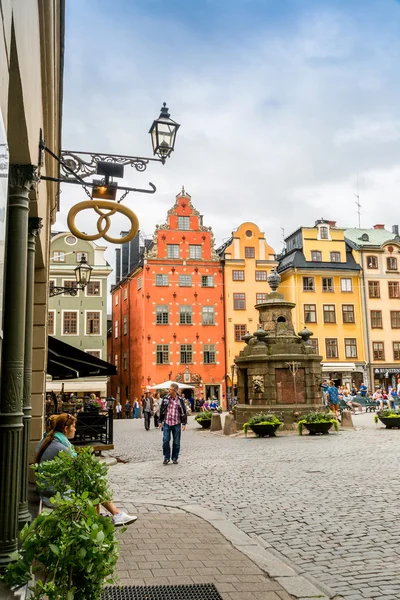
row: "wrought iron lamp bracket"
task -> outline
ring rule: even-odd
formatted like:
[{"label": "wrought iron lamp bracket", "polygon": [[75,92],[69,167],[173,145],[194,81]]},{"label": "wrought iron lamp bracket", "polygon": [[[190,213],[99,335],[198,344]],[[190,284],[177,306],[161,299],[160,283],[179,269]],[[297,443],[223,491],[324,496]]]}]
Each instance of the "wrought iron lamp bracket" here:
[{"label": "wrought iron lamp bracket", "polygon": [[[76,296],[78,292],[78,289],[74,288],[65,287],[59,286],[53,286],[49,288],[49,296],[52,297],[63,294],[67,294],[71,296]],[[79,289],[84,289],[83,287],[79,287]]]}]

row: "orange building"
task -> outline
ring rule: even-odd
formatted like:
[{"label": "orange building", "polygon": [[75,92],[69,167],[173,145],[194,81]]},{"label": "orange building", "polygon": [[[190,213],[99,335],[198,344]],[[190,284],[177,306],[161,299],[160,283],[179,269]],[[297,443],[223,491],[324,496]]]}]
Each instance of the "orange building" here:
[{"label": "orange building", "polygon": [[[109,348],[109,359],[118,365],[118,375],[111,378],[110,391],[123,405],[128,397],[131,401],[141,395],[144,388],[170,379],[194,385],[193,396],[207,398],[215,395],[225,407],[226,389],[223,283],[223,273],[214,244],[214,238],[211,228],[203,225],[202,215],[192,206],[190,195],[183,190],[177,195],[175,205],[168,212],[166,224],[156,227],[152,242],[139,249],[138,244],[122,249],[122,255],[117,255],[117,284],[112,290],[112,332]],[[123,276],[118,280],[121,268]]]}]

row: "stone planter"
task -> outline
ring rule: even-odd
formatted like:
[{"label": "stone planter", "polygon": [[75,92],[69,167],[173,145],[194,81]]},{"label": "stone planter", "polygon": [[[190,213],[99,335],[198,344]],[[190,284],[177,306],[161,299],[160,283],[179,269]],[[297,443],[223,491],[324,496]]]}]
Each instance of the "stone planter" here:
[{"label": "stone planter", "polygon": [[398,417],[384,417],[378,416],[379,420],[384,424],[386,428],[391,429],[400,429],[400,418]]},{"label": "stone planter", "polygon": [[315,423],[303,423],[303,426],[309,431],[309,435],[319,435],[328,434],[330,429],[333,425],[333,423],[327,422],[317,422]]},{"label": "stone planter", "polygon": [[205,429],[209,429],[211,426],[211,419],[205,419],[203,420],[197,421],[198,424],[202,426],[201,427]]},{"label": "stone planter", "polygon": [[271,437],[275,437],[275,433],[279,426],[280,425],[258,424],[253,424],[255,425],[250,425],[250,429],[258,436],[260,437],[264,437],[268,436]]}]

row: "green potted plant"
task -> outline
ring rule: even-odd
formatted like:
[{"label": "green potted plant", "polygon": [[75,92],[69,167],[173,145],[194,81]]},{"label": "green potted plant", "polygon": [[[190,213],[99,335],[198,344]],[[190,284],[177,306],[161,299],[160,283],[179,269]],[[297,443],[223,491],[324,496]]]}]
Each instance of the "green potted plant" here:
[{"label": "green potted plant", "polygon": [[210,428],[211,424],[211,421],[213,412],[204,411],[199,414],[195,417],[195,420],[200,424],[202,428],[206,429]]},{"label": "green potted plant", "polygon": [[248,422],[243,424],[243,429],[246,435],[249,428],[257,435],[260,437],[274,437],[277,429],[282,424],[282,420],[277,417],[276,415],[264,413],[261,413],[250,418]]},{"label": "green potted plant", "polygon": [[298,434],[302,436],[303,428],[304,427],[309,431],[309,435],[328,434],[333,425],[336,431],[338,431],[338,421],[332,413],[312,412],[302,416],[301,420],[298,421]]},{"label": "green potted plant", "polygon": [[394,429],[392,428],[400,429],[400,410],[390,409],[381,410],[376,413],[374,417],[375,424],[380,421],[389,429]]}]

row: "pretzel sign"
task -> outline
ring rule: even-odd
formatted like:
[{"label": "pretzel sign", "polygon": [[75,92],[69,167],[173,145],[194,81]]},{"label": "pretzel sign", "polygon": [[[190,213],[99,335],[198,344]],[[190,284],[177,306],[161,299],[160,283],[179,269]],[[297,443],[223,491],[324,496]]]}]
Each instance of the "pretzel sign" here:
[{"label": "pretzel sign", "polygon": [[[68,214],[67,221],[69,229],[77,238],[89,241],[94,241],[102,238],[110,243],[117,244],[122,244],[131,241],[137,233],[139,228],[139,222],[136,214],[127,207],[114,201],[96,200],[98,199],[81,202],[72,207]],[[97,226],[98,234],[88,235],[80,231],[75,224],[75,219],[78,213],[88,209],[94,209],[99,216],[97,220]],[[131,224],[131,228],[126,236],[119,238],[115,238],[108,235],[111,224],[111,217],[119,212],[130,220]],[[100,209],[104,209],[108,212],[104,212]]]}]

